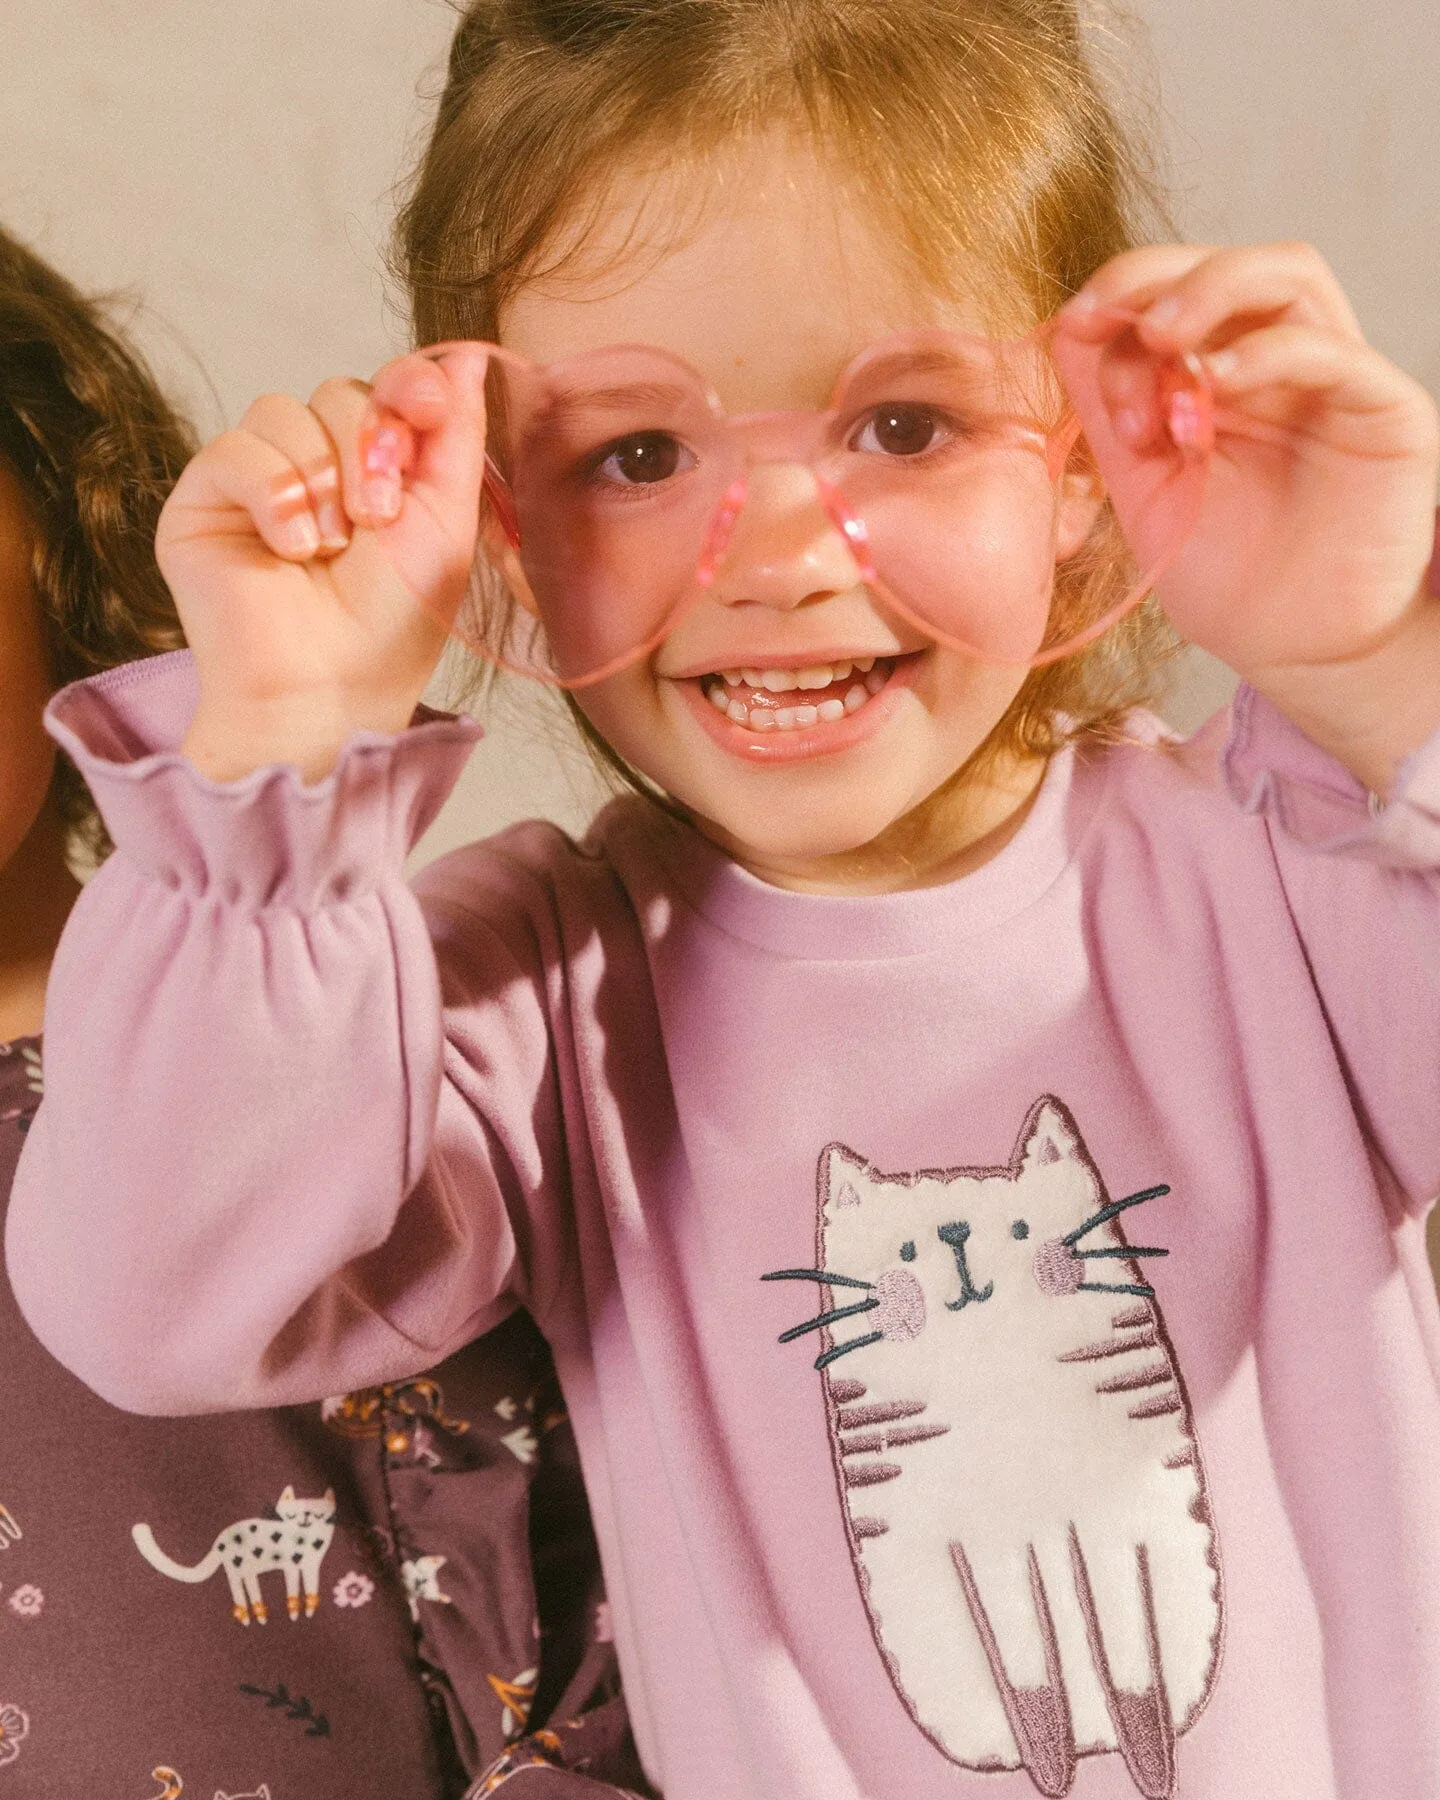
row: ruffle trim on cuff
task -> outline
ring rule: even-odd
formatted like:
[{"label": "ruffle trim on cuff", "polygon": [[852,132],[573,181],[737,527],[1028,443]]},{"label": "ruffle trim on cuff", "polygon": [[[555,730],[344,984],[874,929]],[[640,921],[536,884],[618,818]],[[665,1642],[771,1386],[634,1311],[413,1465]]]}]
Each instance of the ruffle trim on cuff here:
[{"label": "ruffle trim on cuff", "polygon": [[1231,734],[1222,757],[1222,776],[1231,798],[1244,811],[1268,819],[1296,843],[1321,852],[1356,856],[1391,867],[1428,870],[1440,867],[1440,732],[1402,763],[1391,799],[1385,804],[1330,755],[1316,745],[1276,707],[1250,688],[1241,688],[1233,705]]},{"label": "ruffle trim on cuff", "polygon": [[61,690],[46,709],[46,726],[88,782],[118,849],[127,859],[170,887],[250,907],[277,905],[303,911],[360,896],[401,871],[407,854],[439,812],[482,730],[474,720],[435,715],[395,736],[360,731],[349,739],[329,775],[307,786],[293,766],[262,767],[233,782],[213,782],[178,752],[198,697],[193,659],[184,651],[119,667]]}]

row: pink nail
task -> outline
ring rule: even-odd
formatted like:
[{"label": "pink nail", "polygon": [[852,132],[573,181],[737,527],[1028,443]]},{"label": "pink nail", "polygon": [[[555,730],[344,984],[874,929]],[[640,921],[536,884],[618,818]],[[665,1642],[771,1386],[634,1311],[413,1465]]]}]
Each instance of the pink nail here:
[{"label": "pink nail", "polygon": [[371,517],[392,520],[401,511],[402,495],[400,467],[402,446],[399,433],[390,425],[378,425],[364,433],[361,459],[364,476],[361,491],[362,502]]}]

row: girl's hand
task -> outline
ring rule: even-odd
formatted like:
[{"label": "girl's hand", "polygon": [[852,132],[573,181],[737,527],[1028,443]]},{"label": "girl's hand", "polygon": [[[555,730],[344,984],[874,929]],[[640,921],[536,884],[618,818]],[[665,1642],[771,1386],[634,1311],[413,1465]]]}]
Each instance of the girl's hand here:
[{"label": "girl's hand", "polygon": [[163,510],[156,550],[196,658],[201,696],[183,751],[204,773],[228,781],[273,761],[293,763],[312,782],[328,772],[347,737],[358,729],[397,732],[408,722],[445,645],[448,625],[465,594],[475,553],[484,462],[486,351],[478,345],[450,345],[398,359],[380,372],[372,386],[344,380],[325,383],[306,406],[287,396],[267,396],[191,462]]},{"label": "girl's hand", "polygon": [[[1363,775],[1388,779],[1393,761],[1440,723],[1440,609],[1424,590],[1433,548],[1440,423],[1428,393],[1368,346],[1341,288],[1318,252],[1299,244],[1232,250],[1174,246],[1138,250],[1111,261],[1061,316],[1060,338],[1099,351],[1099,380],[1091,390],[1108,409],[1113,466],[1104,470],[1123,520],[1126,479],[1145,458],[1168,452],[1151,368],[1135,345],[1160,357],[1199,356],[1214,390],[1216,435],[1206,498],[1196,529],[1159,583],[1158,598],[1177,629],[1273,697]],[[1412,664],[1436,716],[1412,719],[1399,733],[1413,742],[1357,748],[1350,739],[1373,736],[1377,705],[1415,713],[1395,687],[1396,671]],[[1110,307],[1144,315],[1133,334],[1106,311]],[[1410,640],[1419,660],[1396,652]]]}]

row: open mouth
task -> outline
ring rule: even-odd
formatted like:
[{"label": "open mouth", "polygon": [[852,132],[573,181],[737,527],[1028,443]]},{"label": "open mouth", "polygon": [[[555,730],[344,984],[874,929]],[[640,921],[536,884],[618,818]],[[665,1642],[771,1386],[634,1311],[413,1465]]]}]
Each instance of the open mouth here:
[{"label": "open mouth", "polygon": [[731,723],[757,733],[798,731],[840,721],[858,713],[887,686],[894,672],[897,658],[868,656],[847,661],[796,668],[730,668],[700,678],[706,701]]}]

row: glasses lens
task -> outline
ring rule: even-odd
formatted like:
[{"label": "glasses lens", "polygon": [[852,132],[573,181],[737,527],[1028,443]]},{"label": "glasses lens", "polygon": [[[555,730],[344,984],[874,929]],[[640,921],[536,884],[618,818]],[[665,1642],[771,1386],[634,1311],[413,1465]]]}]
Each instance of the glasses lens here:
[{"label": "glasses lens", "polygon": [[491,458],[481,568],[462,634],[481,653],[523,673],[574,688],[604,677],[661,642],[696,593],[701,550],[727,488],[737,475],[732,442],[715,403],[692,370],[661,352],[620,348],[539,369],[506,357],[492,383]]}]

